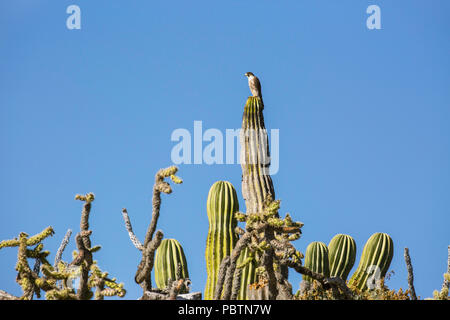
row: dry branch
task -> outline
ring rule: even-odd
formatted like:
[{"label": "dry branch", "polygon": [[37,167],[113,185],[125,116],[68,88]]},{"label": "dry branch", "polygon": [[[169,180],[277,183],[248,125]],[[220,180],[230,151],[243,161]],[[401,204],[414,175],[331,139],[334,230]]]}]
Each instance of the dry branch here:
[{"label": "dry branch", "polygon": [[58,263],[61,261],[62,255],[66,247],[69,242],[72,231],[71,229],[68,229],[59,247],[55,256],[54,265],[55,268],[57,268]]},{"label": "dry branch", "polygon": [[412,266],[408,248],[405,248],[404,251],[404,256],[407,268],[408,276],[408,282],[409,290],[411,297],[412,300],[417,300],[417,298],[414,286],[414,281],[413,268]]},{"label": "dry branch", "polygon": [[156,228],[160,213],[161,201],[161,193],[171,194],[172,190],[171,187],[164,179],[168,177],[175,183],[182,183],[181,179],[175,176],[178,168],[174,166],[168,168],[159,170],[155,176],[155,182],[153,187],[152,204],[152,215],[150,223],[146,233],[143,245],[136,236],[133,231],[129,216],[126,208],[122,209],[122,214],[129,237],[135,247],[142,252],[142,257],[137,269],[135,276],[135,282],[139,284],[143,288],[144,294],[142,299],[149,299],[151,298],[158,299],[159,294],[147,294],[147,292],[152,292],[151,274],[154,264],[154,260],[155,252],[159,246],[163,237],[163,233],[160,231],[156,231]]}]

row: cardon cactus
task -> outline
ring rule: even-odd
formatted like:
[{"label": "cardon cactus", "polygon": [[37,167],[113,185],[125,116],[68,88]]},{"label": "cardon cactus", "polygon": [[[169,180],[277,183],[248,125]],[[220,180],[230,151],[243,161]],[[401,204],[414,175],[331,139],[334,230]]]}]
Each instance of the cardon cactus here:
[{"label": "cardon cactus", "polygon": [[[155,281],[159,289],[165,289],[169,283],[169,280],[175,281],[174,280],[190,278],[189,277],[188,269],[185,255],[182,247],[178,241],[174,239],[163,239],[161,243],[156,252],[155,261]],[[180,273],[180,277],[177,277],[178,269],[179,264],[181,268]],[[182,293],[187,293],[185,292],[179,292]]]},{"label": "cardon cactus", "polygon": [[207,279],[204,296],[204,300],[210,300],[214,298],[215,286],[216,286],[220,263],[226,256],[230,255],[238,239],[235,229],[237,225],[237,221],[234,215],[239,209],[239,205],[236,192],[232,184],[226,181],[218,181],[212,185],[208,195],[207,206],[207,211],[209,223],[205,255],[207,270]]},{"label": "cardon cactus", "polygon": [[376,281],[385,277],[393,257],[394,250],[392,238],[385,233],[374,233],[366,243],[363,250],[360,262],[357,269],[350,279],[349,284],[355,286],[361,290],[371,289],[375,287]]},{"label": "cardon cactus", "polygon": [[351,236],[343,234],[338,234],[332,238],[328,246],[328,253],[330,272],[330,277],[339,277],[345,281],[347,277],[355,262],[356,254],[356,245],[355,241]]},{"label": "cardon cactus", "polygon": [[[305,259],[305,267],[309,269],[314,272],[323,274],[324,276],[329,277],[329,266],[328,249],[326,245],[322,242],[313,242],[308,245],[306,250]],[[303,280],[309,282],[313,282],[313,279],[303,274]]]},{"label": "cardon cactus", "polygon": [[240,135],[241,151],[242,187],[242,194],[246,204],[247,213],[256,213],[263,214],[264,200],[269,196],[275,200],[275,193],[272,180],[269,173],[270,161],[270,157],[267,131],[265,127],[263,112],[264,107],[259,97],[248,97],[243,114],[241,136]]}]

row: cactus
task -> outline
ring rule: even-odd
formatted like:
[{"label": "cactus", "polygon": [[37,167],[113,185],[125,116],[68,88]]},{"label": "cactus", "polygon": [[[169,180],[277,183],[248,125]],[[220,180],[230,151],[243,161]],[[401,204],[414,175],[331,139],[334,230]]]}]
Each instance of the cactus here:
[{"label": "cactus", "polygon": [[[168,286],[170,279],[171,281],[189,278],[188,268],[184,252],[182,247],[178,241],[174,239],[163,239],[160,245],[156,252],[155,261],[155,281],[159,289],[164,289]],[[183,294],[187,292],[179,292]],[[178,269],[180,265],[181,270]]]},{"label": "cactus", "polygon": [[356,255],[356,244],[354,240],[351,236],[342,234],[338,234],[332,238],[328,246],[328,253],[330,272],[330,277],[339,277],[343,280],[346,281],[349,273],[353,266],[355,261]]},{"label": "cactus", "polygon": [[[329,270],[328,247],[322,242],[313,242],[308,245],[306,250],[305,259],[305,267],[309,269],[314,272],[322,274],[328,278],[330,273]],[[304,274],[303,280],[312,283],[313,279],[305,275]]]},{"label": "cactus", "polygon": [[262,100],[258,97],[249,97],[245,105],[242,123],[241,138],[241,157],[242,179],[242,191],[243,197],[246,203],[247,213],[257,213],[262,214],[263,210],[264,202],[267,196],[271,196],[272,199],[276,199],[272,180],[269,174],[270,158],[268,143],[268,137],[264,122]]},{"label": "cactus", "polygon": [[[256,278],[256,267],[254,259],[249,261],[251,258],[249,254],[249,249],[245,248],[241,253],[238,262],[238,266],[245,264],[242,271],[241,280],[240,290],[238,296],[238,300],[245,300],[249,299],[249,295],[248,291],[249,289],[249,285],[255,282]],[[250,261],[247,263],[245,262]]]},{"label": "cactus", "polygon": [[370,282],[372,279],[379,280],[385,277],[392,260],[394,250],[393,246],[393,242],[390,236],[385,233],[374,233],[366,243],[363,250],[360,262],[357,269],[350,279],[349,284],[356,287],[361,290],[372,289],[372,283]]},{"label": "cactus", "polygon": [[238,239],[235,229],[237,225],[237,221],[234,215],[239,209],[239,205],[236,192],[232,184],[226,181],[218,181],[212,185],[208,194],[207,209],[209,224],[205,255],[207,268],[207,279],[204,296],[205,300],[209,300],[213,299],[219,270],[220,263],[226,256],[230,255]]}]

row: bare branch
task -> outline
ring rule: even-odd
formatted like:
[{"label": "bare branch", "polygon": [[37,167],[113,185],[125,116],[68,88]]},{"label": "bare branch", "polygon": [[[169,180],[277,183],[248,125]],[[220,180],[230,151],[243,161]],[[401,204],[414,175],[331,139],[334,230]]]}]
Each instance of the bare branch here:
[{"label": "bare branch", "polygon": [[417,298],[413,282],[414,282],[413,268],[412,266],[408,248],[404,248],[404,254],[405,262],[407,267],[408,275],[408,281],[409,291],[411,295],[411,299],[413,300],[417,300]]},{"label": "bare branch", "polygon": [[326,277],[322,274],[314,272],[307,268],[301,265],[300,263],[288,260],[287,265],[295,270],[301,274],[306,275],[316,280],[326,289],[333,287],[339,288],[343,293],[346,299],[353,299],[353,294],[351,290],[347,286],[343,280],[337,277],[330,278]]},{"label": "bare branch", "polygon": [[139,265],[136,273],[135,278],[136,283],[141,284],[143,287],[144,291],[148,291],[151,287],[151,270],[153,269],[155,252],[159,246],[161,242],[163,237],[163,233],[161,231],[157,231],[154,238],[145,248],[142,259]]},{"label": "bare branch", "polygon": [[122,214],[125,224],[125,226],[128,232],[130,239],[133,244],[138,250],[143,251],[144,247],[137,237],[136,236],[133,231],[130,219],[127,211],[126,208],[123,208],[122,210]]},{"label": "bare branch", "polygon": [[170,185],[163,180],[169,176],[173,176],[177,171],[177,167],[170,167],[166,169],[160,169],[155,176],[155,183],[153,187],[152,208],[152,217],[151,222],[148,228],[144,242],[144,247],[146,247],[153,237],[156,227],[160,212],[161,200],[161,192],[168,194],[172,192]]},{"label": "bare branch", "polygon": [[57,251],[54,262],[54,267],[57,268],[57,266],[59,263],[62,257],[62,255],[66,247],[69,242],[72,231],[71,229],[68,229]]}]

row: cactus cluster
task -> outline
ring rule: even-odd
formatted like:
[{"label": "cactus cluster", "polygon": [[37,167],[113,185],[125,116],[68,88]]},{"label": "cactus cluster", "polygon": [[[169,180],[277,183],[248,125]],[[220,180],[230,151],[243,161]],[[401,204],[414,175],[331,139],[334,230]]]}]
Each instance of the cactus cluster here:
[{"label": "cactus cluster", "polygon": [[[328,246],[321,242],[313,242],[308,245],[305,256],[305,267],[314,272],[321,274],[326,277],[338,277],[345,281],[355,262],[356,254],[356,244],[354,240],[350,235],[339,234],[332,238]],[[349,281],[350,286],[359,290],[364,291],[368,289],[373,289],[381,285],[375,281],[382,281],[386,274],[390,265],[393,255],[393,242],[389,235],[385,233],[375,233],[369,238],[364,247],[360,262],[357,269]],[[312,282],[311,276],[303,275],[303,281]]]},{"label": "cactus cluster", "polygon": [[[206,241],[205,254],[207,277],[204,293],[204,300],[219,299],[293,299],[292,287],[288,281],[288,269],[293,269],[303,275],[303,287],[295,297],[299,299],[409,299],[408,291],[389,291],[383,282],[393,257],[394,250],[392,238],[387,233],[375,233],[366,241],[357,269],[347,282],[348,277],[355,263],[357,250],[356,242],[350,235],[336,234],[327,245],[317,240],[307,246],[305,256],[294,247],[291,242],[300,238],[302,223],[293,221],[288,213],[284,219],[279,216],[280,200],[275,200],[275,192],[269,172],[270,158],[267,133],[264,123],[262,99],[258,97],[249,97],[246,102],[242,119],[241,144],[242,193],[246,206],[246,213],[239,212],[239,203],[235,187],[228,181],[217,181],[210,188],[207,199],[206,208],[209,225]],[[79,232],[76,237],[77,250],[71,263],[61,261],[62,252],[69,241],[70,232],[66,236],[56,256],[54,267],[47,262],[48,251],[43,251],[42,241],[55,233],[51,227],[32,237],[23,232],[17,238],[0,242],[0,249],[7,247],[18,247],[17,280],[23,291],[22,299],[31,299],[44,291],[47,299],[102,299],[106,296],[124,296],[126,292],[115,278],[110,279],[107,273],[101,271],[93,257],[99,246],[91,246],[89,219],[94,193],[77,195],[76,199],[84,202]],[[133,244],[143,254],[134,281],[143,287],[144,293],[142,299],[176,299],[178,295],[189,292],[189,275],[186,256],[180,243],[174,239],[163,239],[163,233],[155,229],[160,214],[161,194],[171,194],[173,189],[165,179],[169,178],[177,185],[183,181],[176,176],[177,167],[172,166],[157,172],[153,189],[152,208],[152,219],[142,244],[134,233],[126,209],[122,210],[126,228]],[[442,290],[434,293],[435,299],[448,299],[450,276],[450,246],[449,259]],[[80,277],[80,287],[76,290],[70,285],[73,277]],[[153,267],[157,288],[152,288],[151,275]],[[37,263],[33,269],[28,263],[28,259],[35,259]],[[238,221],[245,222],[245,230],[238,227]],[[406,248],[407,264],[411,262]],[[408,272],[413,273],[410,265]]]}]

